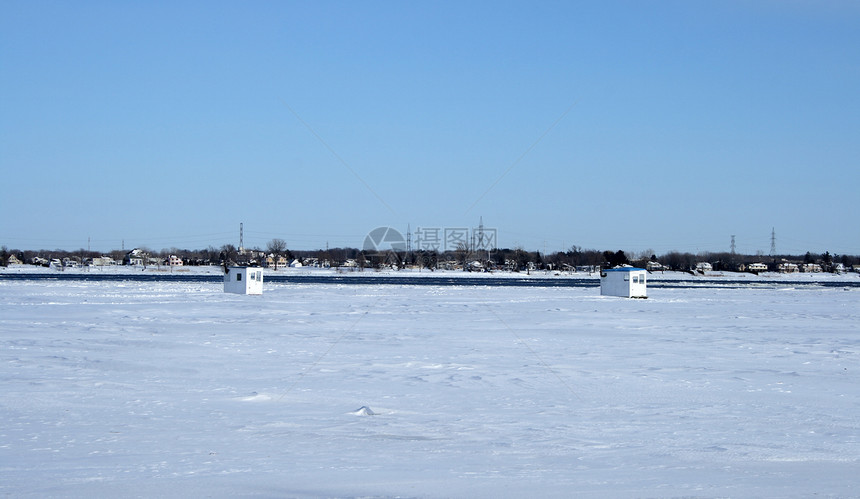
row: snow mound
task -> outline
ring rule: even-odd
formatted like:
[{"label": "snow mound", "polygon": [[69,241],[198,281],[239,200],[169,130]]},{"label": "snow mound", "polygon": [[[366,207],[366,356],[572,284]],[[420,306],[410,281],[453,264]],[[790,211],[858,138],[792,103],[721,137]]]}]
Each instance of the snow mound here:
[{"label": "snow mound", "polygon": [[256,392],[252,392],[252,394],[248,396],[242,397],[240,399],[241,401],[252,402],[263,402],[272,400],[274,398],[270,395],[264,394],[259,394]]},{"label": "snow mound", "polygon": [[362,406],[362,407],[355,411],[351,412],[351,414],[358,416],[372,416],[377,414],[368,407],[366,406]]}]

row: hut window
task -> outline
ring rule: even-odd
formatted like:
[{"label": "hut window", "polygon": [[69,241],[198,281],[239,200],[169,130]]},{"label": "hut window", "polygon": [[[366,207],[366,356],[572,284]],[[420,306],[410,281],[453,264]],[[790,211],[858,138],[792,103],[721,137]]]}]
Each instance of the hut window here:
[{"label": "hut window", "polygon": [[625,273],[623,278],[625,282],[630,280],[630,275],[629,273]]},{"label": "hut window", "polygon": [[241,273],[237,273],[237,279],[235,280],[240,281],[242,280],[242,276]]},{"label": "hut window", "polygon": [[634,275],[633,278],[633,282],[634,284],[638,284],[639,280],[639,276],[638,275]]}]

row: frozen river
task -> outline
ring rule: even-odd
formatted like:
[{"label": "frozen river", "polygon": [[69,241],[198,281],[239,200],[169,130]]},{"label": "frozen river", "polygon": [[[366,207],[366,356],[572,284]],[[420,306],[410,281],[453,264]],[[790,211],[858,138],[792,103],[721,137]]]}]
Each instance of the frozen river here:
[{"label": "frozen river", "polygon": [[759,287],[657,288],[646,301],[601,297],[597,287],[520,287],[439,285],[268,283],[263,296],[224,295],[218,282],[161,282],[0,279],[0,494],[12,497],[170,496],[353,497],[857,497],[860,493],[860,290],[855,287]]}]

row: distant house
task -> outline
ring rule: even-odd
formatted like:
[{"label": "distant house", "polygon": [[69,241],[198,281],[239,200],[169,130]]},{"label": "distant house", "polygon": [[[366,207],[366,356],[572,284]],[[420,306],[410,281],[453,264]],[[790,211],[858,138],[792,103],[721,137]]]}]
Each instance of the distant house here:
[{"label": "distant house", "polygon": [[176,255],[170,255],[168,259],[168,264],[171,266],[183,266],[184,264],[183,260],[178,256]]},{"label": "distant house", "polygon": [[98,257],[94,257],[91,261],[90,266],[107,266],[116,265],[116,262],[111,257],[107,256],[102,256]]},{"label": "distant house", "polygon": [[700,262],[696,264],[696,271],[697,271],[701,273],[712,271],[712,266],[710,263],[706,262]]},{"label": "distant house", "polygon": [[806,263],[801,266],[802,272],[817,273],[822,272],[822,266],[816,263]]},{"label": "distant house", "polygon": [[459,261],[453,260],[446,260],[438,262],[437,267],[444,270],[462,270],[463,268]]},{"label": "distant house", "polygon": [[752,263],[747,266],[747,270],[754,273],[761,272],[765,272],[769,269],[767,265],[763,263],[758,262],[756,263]]},{"label": "distant house", "polygon": [[799,272],[799,265],[789,262],[783,262],[778,265],[778,271],[782,273],[794,273]]},{"label": "distant house", "polygon": [[294,259],[289,265],[291,267],[301,267],[304,265],[298,259]]},{"label": "distant house", "polygon": [[12,265],[20,264],[22,263],[14,254],[10,254],[7,260],[7,264]]},{"label": "distant house", "polygon": [[653,261],[648,261],[646,264],[646,269],[649,271],[661,271],[665,270],[665,268],[661,263]]},{"label": "distant house", "polygon": [[263,265],[268,268],[276,270],[288,267],[288,260],[283,256],[276,256],[273,254],[269,254],[263,261]]},{"label": "distant house", "polygon": [[139,266],[143,266],[147,255],[142,250],[135,248],[128,252],[125,256],[123,260],[124,265]]}]

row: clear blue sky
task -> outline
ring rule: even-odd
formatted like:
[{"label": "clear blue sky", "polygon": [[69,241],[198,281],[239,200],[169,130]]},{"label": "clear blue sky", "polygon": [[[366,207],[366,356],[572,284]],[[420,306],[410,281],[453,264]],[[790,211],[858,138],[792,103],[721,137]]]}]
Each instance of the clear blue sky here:
[{"label": "clear blue sky", "polygon": [[773,227],[778,252],[860,254],[860,164],[860,4],[855,2],[761,1],[595,2],[3,2],[0,20],[0,169],[2,176],[0,243],[10,248],[108,250],[134,247],[194,249],[238,243],[239,224],[244,222],[246,247],[261,246],[277,237],[295,249],[361,245],[366,234],[377,226],[447,228],[484,226],[498,230],[498,246],[555,251],[571,247],[633,251],[727,251],[734,234],[739,252],[769,254]]}]

